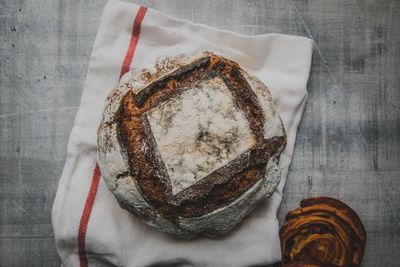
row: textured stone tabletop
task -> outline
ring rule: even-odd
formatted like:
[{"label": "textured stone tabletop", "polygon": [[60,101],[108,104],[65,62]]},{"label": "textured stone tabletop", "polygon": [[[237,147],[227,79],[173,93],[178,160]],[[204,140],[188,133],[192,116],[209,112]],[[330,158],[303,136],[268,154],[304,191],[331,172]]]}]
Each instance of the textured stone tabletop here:
[{"label": "textured stone tabletop", "polygon": [[[400,260],[400,139],[400,1],[394,0],[343,1],[339,0],[270,0],[266,1],[214,0],[191,1],[183,0],[135,1],[173,16],[248,35],[267,33],[282,33],[300,35],[314,39],[315,43],[311,75],[308,86],[309,97],[297,137],[294,157],[290,170],[279,215],[280,223],[288,211],[298,206],[300,200],[312,196],[325,195],[341,199],[358,213],[366,228],[368,240],[362,266],[400,266]],[[106,0],[89,1],[37,0],[0,0],[0,223],[0,266],[59,266],[59,260],[55,249],[50,217],[53,200],[66,155],[66,146],[79,103],[92,46],[98,26],[101,12]]]}]

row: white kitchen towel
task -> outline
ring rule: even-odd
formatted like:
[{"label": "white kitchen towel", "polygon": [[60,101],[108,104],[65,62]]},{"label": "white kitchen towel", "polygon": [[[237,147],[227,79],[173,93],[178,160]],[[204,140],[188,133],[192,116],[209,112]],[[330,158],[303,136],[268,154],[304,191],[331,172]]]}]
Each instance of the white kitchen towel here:
[{"label": "white kitchen towel", "polygon": [[[54,203],[52,217],[57,250],[64,266],[243,266],[264,265],[279,261],[281,257],[278,222],[276,217],[293,151],[297,128],[301,118],[307,95],[306,87],[310,69],[312,49],[312,41],[308,38],[277,34],[247,36],[192,23],[188,21],[175,19],[157,11],[129,3],[112,0],[107,3],[103,12],[100,25],[91,55],[89,67],[80,105],[69,140],[66,161]],[[225,237],[217,239],[202,238],[186,241],[179,240],[150,228],[127,211],[121,208],[100,177],[100,173],[96,163],[96,152],[97,130],[107,94],[113,89],[122,74],[130,68],[150,67],[160,56],[173,56],[181,53],[193,55],[202,51],[212,51],[239,62],[244,69],[261,79],[271,90],[274,102],[282,119],[288,135],[288,143],[280,161],[282,177],[279,187],[273,195],[243,221],[241,225]]]}]

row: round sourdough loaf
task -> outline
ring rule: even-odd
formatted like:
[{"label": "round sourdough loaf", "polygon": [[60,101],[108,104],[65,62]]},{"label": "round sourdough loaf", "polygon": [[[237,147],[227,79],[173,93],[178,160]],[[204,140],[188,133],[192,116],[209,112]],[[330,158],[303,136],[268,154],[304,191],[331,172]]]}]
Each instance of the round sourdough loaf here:
[{"label": "round sourdough loaf", "polygon": [[133,213],[151,226],[161,231],[183,237],[193,237],[199,234],[210,236],[220,236],[230,231],[264,199],[272,195],[280,180],[278,165],[279,157],[286,144],[286,136],[281,120],[274,107],[269,90],[259,79],[248,74],[235,62],[210,52],[204,52],[195,56],[181,56],[159,59],[153,69],[134,70],[126,73],[107,99],[102,120],[98,132],[98,161],[103,179],[122,207]]}]

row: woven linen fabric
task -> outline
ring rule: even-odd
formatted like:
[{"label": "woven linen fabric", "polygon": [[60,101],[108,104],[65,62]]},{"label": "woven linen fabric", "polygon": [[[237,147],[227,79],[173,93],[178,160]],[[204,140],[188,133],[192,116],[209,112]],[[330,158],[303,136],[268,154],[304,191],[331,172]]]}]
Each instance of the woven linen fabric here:
[{"label": "woven linen fabric", "polygon": [[[63,266],[249,266],[270,264],[279,261],[281,257],[277,211],[279,207],[293,151],[297,129],[302,115],[307,96],[306,88],[310,69],[312,50],[312,42],[309,38],[278,34],[268,34],[253,36],[242,35],[172,18],[158,11],[129,3],[112,0],[105,6],[92,52],[79,110],[77,114],[68,144],[66,160],[53,206],[52,219],[57,250]],[[249,73],[256,76],[269,87],[275,104],[287,132],[288,142],[279,164],[282,175],[281,181],[275,193],[263,203],[233,231],[222,238],[214,239],[202,237],[191,240],[180,240],[152,229],[132,214],[121,208],[101,178],[100,171],[96,163],[96,152],[97,132],[106,98],[123,74],[131,68],[139,69],[151,66],[157,58],[164,56],[174,56],[180,54],[193,55],[203,51],[211,51],[236,61]]]}]

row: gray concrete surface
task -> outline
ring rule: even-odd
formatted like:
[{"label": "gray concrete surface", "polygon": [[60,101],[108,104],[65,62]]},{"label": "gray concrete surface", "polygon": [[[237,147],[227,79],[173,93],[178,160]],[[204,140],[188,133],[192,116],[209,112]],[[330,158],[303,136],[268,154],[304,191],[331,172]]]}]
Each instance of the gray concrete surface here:
[{"label": "gray concrete surface", "polygon": [[[226,0],[222,1],[150,0],[137,2],[161,10],[170,15],[249,35],[274,32],[307,36],[315,40],[312,70],[308,88],[309,98],[298,134],[293,163],[291,167],[279,216],[281,222],[288,210],[297,207],[300,200],[310,196],[325,195],[342,199],[357,211],[365,225],[369,237],[362,266],[400,266],[400,260],[400,146],[400,18],[400,1],[285,0],[258,1]],[[101,12],[106,0],[87,1],[57,0],[0,0],[0,228],[0,266],[58,266],[59,260],[55,250],[50,215],[57,184],[65,158],[67,141],[78,106],[87,67]]]}]

